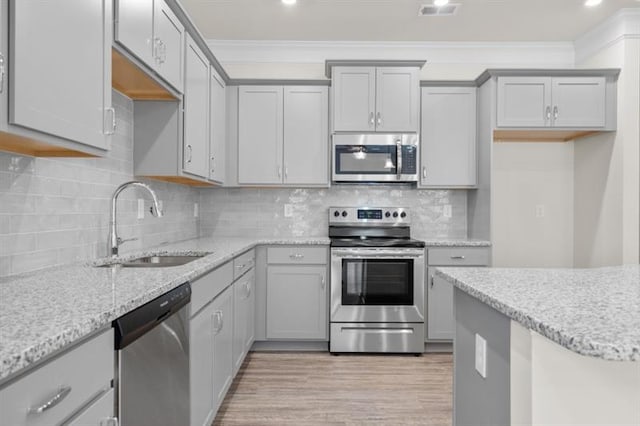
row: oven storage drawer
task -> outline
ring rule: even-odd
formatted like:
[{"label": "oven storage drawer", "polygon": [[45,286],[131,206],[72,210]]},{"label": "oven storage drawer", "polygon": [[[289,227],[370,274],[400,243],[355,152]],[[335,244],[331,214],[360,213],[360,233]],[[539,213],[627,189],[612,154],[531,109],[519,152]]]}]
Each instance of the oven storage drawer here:
[{"label": "oven storage drawer", "polygon": [[457,247],[453,248],[428,248],[428,265],[447,266],[487,266],[490,262],[490,249],[487,247]]},{"label": "oven storage drawer", "polygon": [[267,263],[272,264],[319,264],[323,265],[327,263],[327,253],[328,251],[326,246],[313,247],[305,246],[292,246],[290,247],[269,247],[267,250]]},{"label": "oven storage drawer", "polygon": [[424,323],[331,323],[330,332],[330,352],[370,352],[393,353],[422,353],[424,349]]},{"label": "oven storage drawer", "polygon": [[234,272],[234,280],[238,279],[241,276],[253,267],[255,263],[255,250],[252,249],[245,253],[237,257],[233,260]]},{"label": "oven storage drawer", "polygon": [[97,396],[110,388],[114,373],[113,328],[67,351],[0,390],[0,423],[8,425],[49,425],[60,424]]}]

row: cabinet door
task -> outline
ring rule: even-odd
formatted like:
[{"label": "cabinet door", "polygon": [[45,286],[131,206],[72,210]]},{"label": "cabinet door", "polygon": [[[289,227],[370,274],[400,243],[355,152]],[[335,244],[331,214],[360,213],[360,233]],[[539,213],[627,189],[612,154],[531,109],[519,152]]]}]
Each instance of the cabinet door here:
[{"label": "cabinet door", "polygon": [[238,142],[239,158],[238,180],[240,184],[272,184],[283,183],[283,170],[282,166],[283,156],[283,88],[279,86],[241,86],[239,90]]},{"label": "cabinet door", "polygon": [[421,164],[422,162],[421,186],[450,187],[469,187],[477,185],[476,134],[476,87],[424,87],[422,91]]},{"label": "cabinet door", "polygon": [[551,108],[552,104],[551,93],[551,77],[499,77],[497,85],[497,127],[548,127],[551,123]]},{"label": "cabinet door", "polygon": [[267,273],[267,314],[266,335],[267,339],[327,339],[327,313],[326,266],[269,266]]},{"label": "cabinet door", "polygon": [[225,166],[226,146],[226,92],[224,83],[221,77],[211,67],[210,92],[210,162],[209,179],[221,184],[224,183],[226,172]]},{"label": "cabinet door", "polygon": [[328,131],[328,91],[327,87],[310,86],[306,87],[284,87],[284,183],[293,184],[328,184],[328,154],[329,150]]},{"label": "cabinet door", "polygon": [[604,77],[558,77],[552,79],[553,127],[575,127],[584,128],[605,126],[605,112],[606,98]]},{"label": "cabinet door", "polygon": [[162,77],[179,91],[182,93],[184,80],[183,75],[184,39],[185,32],[184,27],[163,0],[155,0],[154,28],[155,68]]},{"label": "cabinet door", "polygon": [[376,72],[376,132],[418,132],[420,112],[420,99],[419,72],[418,68],[408,67],[379,67]]},{"label": "cabinet door", "polygon": [[129,51],[145,63],[151,66],[154,64],[153,37],[153,26],[154,0],[117,0],[115,3],[115,40],[125,47]]},{"label": "cabinet door", "polygon": [[191,319],[189,332],[190,344],[190,426],[202,426],[210,424],[213,416],[214,407],[213,346],[214,333],[213,324],[213,305],[209,305]]},{"label": "cabinet door", "polygon": [[11,71],[10,122],[25,127],[102,149],[108,149],[115,119],[111,101],[112,2],[101,0],[70,0],[63,2],[32,0],[11,1],[11,24],[12,29],[11,50]]},{"label": "cabinet door", "polygon": [[427,338],[431,340],[453,340],[454,332],[453,299],[453,287],[450,283],[443,279],[434,275],[432,270],[427,271],[428,280],[427,303],[427,310],[428,314],[427,321]]},{"label": "cabinet door", "polygon": [[213,365],[214,397],[215,411],[221,405],[233,379],[233,313],[234,297],[233,286],[230,286],[212,302],[214,331],[213,350]]},{"label": "cabinet door", "polygon": [[332,84],[334,88],[333,95],[333,123],[334,131],[375,131],[375,126],[374,118],[376,103],[375,99],[376,75],[376,69],[372,67],[333,67],[333,73]]},{"label": "cabinet door", "polygon": [[112,424],[117,425],[114,415],[114,391],[112,387],[110,389],[96,400],[95,400],[78,415],[67,423],[64,424],[67,426],[106,426]]},{"label": "cabinet door", "polygon": [[234,375],[238,371],[241,366],[253,340],[253,322],[254,320],[252,299],[253,295],[253,287],[254,275],[253,271],[248,273],[238,280],[234,285],[234,334],[233,341]]},{"label": "cabinet door", "polygon": [[247,329],[245,337],[245,355],[250,351],[253,344],[255,340],[255,316],[256,294],[255,287],[256,285],[255,272],[252,272],[247,282],[247,288],[248,296],[246,305],[247,313]]},{"label": "cabinet door", "polygon": [[183,165],[184,171],[202,177],[208,177],[209,139],[209,65],[208,61],[194,41],[187,34],[186,53],[186,72],[184,100],[184,138]]}]

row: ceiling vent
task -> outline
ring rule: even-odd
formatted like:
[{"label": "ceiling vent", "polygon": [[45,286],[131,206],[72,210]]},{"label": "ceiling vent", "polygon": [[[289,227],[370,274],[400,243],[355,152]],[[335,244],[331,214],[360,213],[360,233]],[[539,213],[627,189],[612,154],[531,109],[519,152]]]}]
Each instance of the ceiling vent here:
[{"label": "ceiling vent", "polygon": [[459,4],[449,4],[442,6],[437,6],[430,4],[422,5],[419,10],[419,16],[450,16],[456,14],[461,5]]}]

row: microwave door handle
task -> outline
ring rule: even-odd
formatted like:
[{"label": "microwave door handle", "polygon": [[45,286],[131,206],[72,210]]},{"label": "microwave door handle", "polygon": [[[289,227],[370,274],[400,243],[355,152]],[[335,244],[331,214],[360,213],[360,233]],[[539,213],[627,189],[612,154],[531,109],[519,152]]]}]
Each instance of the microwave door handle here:
[{"label": "microwave door handle", "polygon": [[396,142],[396,147],[397,163],[396,161],[397,167],[397,179],[399,180],[401,179],[402,171],[402,141],[403,140],[399,139]]}]

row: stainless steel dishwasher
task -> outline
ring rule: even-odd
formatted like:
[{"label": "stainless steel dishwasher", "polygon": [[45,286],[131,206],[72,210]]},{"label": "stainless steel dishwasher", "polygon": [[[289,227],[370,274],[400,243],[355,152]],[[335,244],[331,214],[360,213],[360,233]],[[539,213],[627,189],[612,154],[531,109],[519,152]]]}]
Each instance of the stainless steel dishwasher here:
[{"label": "stainless steel dishwasher", "polygon": [[112,322],[115,329],[116,369],[117,411],[121,426],[183,426],[189,424],[190,406],[189,401],[189,349],[188,306],[191,295],[191,287],[188,282],[180,286]]}]

